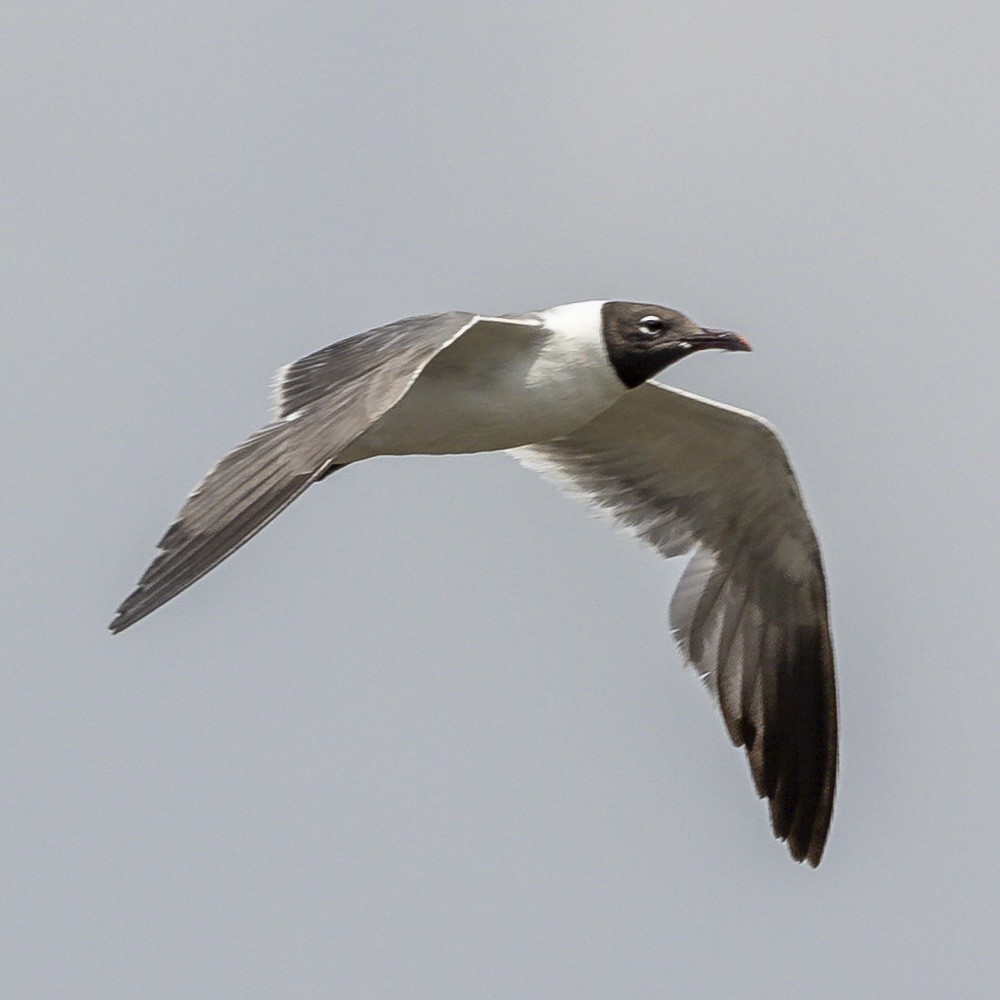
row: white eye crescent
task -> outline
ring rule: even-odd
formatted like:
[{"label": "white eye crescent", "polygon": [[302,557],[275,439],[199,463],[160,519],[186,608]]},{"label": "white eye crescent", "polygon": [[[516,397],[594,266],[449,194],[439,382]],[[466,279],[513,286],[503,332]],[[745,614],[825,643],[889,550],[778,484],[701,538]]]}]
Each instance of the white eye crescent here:
[{"label": "white eye crescent", "polygon": [[642,318],[639,322],[639,328],[642,333],[648,335],[656,335],[662,332],[664,327],[664,321],[659,317],[654,315],[650,315]]}]

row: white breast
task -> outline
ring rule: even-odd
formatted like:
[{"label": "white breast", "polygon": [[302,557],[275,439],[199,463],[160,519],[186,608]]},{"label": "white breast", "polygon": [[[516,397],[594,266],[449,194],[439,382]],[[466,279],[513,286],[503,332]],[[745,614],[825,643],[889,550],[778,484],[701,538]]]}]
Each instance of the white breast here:
[{"label": "white breast", "polygon": [[339,458],[346,462],[381,454],[446,454],[508,449],[563,436],[600,414],[626,391],[611,366],[602,340],[600,302],[588,302],[556,307],[537,314],[537,322],[483,319],[427,365],[403,399]]}]

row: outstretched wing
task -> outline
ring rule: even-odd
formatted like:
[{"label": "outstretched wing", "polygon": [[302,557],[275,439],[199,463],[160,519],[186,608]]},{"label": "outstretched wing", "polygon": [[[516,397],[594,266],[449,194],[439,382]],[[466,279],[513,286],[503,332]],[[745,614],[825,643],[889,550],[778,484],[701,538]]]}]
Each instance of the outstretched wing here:
[{"label": "outstretched wing", "polygon": [[785,451],[771,427],[757,416],[649,382],[630,392],[598,418],[566,437],[513,452],[528,466],[565,483],[667,557],[695,550],[671,602],[670,624],[686,658],[699,671],[717,699],[732,743],[745,747],[758,794],[768,798],[775,836],[786,841],[794,858],[819,864],[830,825],[837,773],[837,703],[825,581],[818,545]]},{"label": "outstretched wing", "polygon": [[133,593],[120,606],[109,627],[113,633],[122,631],[180,593],[246,542],[328,470],[345,448],[401,399],[423,368],[436,354],[477,323],[475,314],[455,312],[407,319],[341,341],[281,369],[275,383],[280,416],[224,457],[192,492],[157,547],[162,550],[143,575]]}]

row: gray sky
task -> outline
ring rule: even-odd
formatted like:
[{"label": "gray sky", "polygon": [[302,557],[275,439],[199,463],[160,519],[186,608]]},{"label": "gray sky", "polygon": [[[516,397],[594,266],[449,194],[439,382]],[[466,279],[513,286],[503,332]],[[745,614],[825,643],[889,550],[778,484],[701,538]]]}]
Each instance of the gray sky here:
[{"label": "gray sky", "polygon": [[[979,996],[995,990],[1000,799],[997,402],[1000,94],[995,77],[1000,18],[996,3],[513,3],[343,3],[5,4],[0,19],[0,302],[3,403],[0,809],[0,995],[19,998],[855,996]],[[267,384],[278,365],[340,337],[408,314],[444,309],[511,312],[606,296],[660,301],[751,338],[754,355],[697,357],[670,371],[671,382],[766,414],[786,439],[825,549],[840,671],[843,750],[840,793],[826,859],[818,871],[795,866],[772,837],[741,757],[669,638],[665,608],[682,564],[661,562],[502,456],[370,462],[311,491],[249,546],[178,600],[115,640],[104,630],[185,494],[218,457],[266,419]]]}]

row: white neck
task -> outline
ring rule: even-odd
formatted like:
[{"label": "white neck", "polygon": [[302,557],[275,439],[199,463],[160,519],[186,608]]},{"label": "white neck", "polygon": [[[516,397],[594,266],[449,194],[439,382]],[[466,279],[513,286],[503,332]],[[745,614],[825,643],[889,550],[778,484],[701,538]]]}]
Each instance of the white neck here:
[{"label": "white neck", "polygon": [[603,338],[602,314],[603,300],[591,300],[552,307],[537,313],[545,327],[570,340],[580,339],[601,342]]}]

